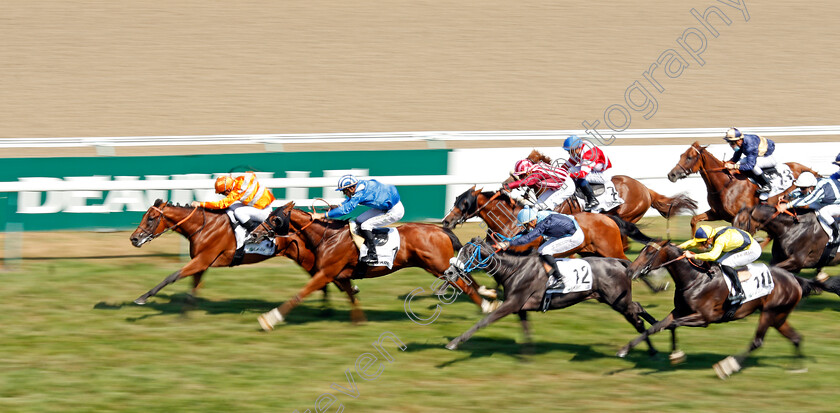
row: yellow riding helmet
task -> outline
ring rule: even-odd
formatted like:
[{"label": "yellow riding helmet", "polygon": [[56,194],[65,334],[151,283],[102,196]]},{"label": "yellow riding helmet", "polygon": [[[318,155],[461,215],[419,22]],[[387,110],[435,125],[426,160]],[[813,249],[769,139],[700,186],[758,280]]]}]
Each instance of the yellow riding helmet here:
[{"label": "yellow riding helmet", "polygon": [[223,193],[227,191],[232,190],[234,184],[234,180],[229,176],[221,176],[216,179],[215,184],[215,189],[216,193]]},{"label": "yellow riding helmet", "polygon": [[697,229],[694,235],[695,240],[704,241],[710,238],[714,234],[714,230],[711,226],[707,225],[700,225]]}]

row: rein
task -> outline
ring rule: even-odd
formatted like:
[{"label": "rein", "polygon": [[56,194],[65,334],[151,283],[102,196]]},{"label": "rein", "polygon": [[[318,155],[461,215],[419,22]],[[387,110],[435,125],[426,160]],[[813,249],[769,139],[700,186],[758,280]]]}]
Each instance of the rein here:
[{"label": "rein", "polygon": [[[489,198],[486,202],[471,213],[464,215],[459,221],[459,223],[467,222],[465,221],[475,216],[482,210],[486,207],[494,200],[501,195],[502,191],[497,191],[494,195]],[[477,196],[476,199],[477,202]]]},{"label": "rein", "polygon": [[[173,230],[191,218],[194,213],[199,209],[194,207],[193,210],[184,218],[171,226],[167,226],[164,230],[157,234],[153,232],[144,230],[144,232],[147,232],[151,234],[151,239],[154,239],[164,234],[169,231]],[[152,206],[149,208],[158,212],[160,216],[171,222],[175,222],[176,221],[165,215],[162,208],[157,208],[156,206]],[[201,227],[186,237],[189,239],[202,230],[203,230],[206,225],[206,213],[205,211],[204,219]]]}]

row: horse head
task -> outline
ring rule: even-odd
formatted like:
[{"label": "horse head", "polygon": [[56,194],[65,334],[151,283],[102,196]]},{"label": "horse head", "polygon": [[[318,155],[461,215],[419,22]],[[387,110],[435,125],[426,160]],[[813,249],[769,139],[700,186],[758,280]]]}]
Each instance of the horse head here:
[{"label": "horse head", "polygon": [[646,245],[640,252],[636,260],[631,263],[626,270],[627,274],[631,279],[635,279],[641,276],[647,275],[651,271],[660,268],[662,264],[668,261],[668,248],[670,244],[670,240],[654,240]]},{"label": "horse head", "polygon": [[163,234],[168,229],[164,220],[163,209],[169,204],[161,199],[157,199],[153,205],[146,212],[143,216],[139,225],[130,236],[130,240],[132,245],[139,248],[144,244]]},{"label": "horse head", "polygon": [[442,221],[443,227],[448,229],[452,229],[456,226],[464,222],[476,212],[477,208],[477,197],[481,190],[481,189],[476,190],[474,186],[469,189],[457,197],[452,209],[450,211]]},{"label": "horse head", "polygon": [[542,162],[550,165],[552,162],[551,158],[543,154],[534,148],[531,153],[526,158],[535,164]]},{"label": "horse head", "polygon": [[732,226],[746,231],[752,235],[758,230],[759,222],[753,217],[753,213],[755,208],[746,207],[742,207],[739,211],[733,218],[732,222]]},{"label": "horse head", "polygon": [[667,177],[671,182],[675,182],[688,176],[699,171],[702,163],[701,160],[706,151],[706,147],[701,146],[698,142],[694,142],[680,157],[680,159],[673,169],[668,173]]},{"label": "horse head", "polygon": [[245,242],[248,243],[258,243],[265,239],[274,238],[278,236],[285,236],[289,234],[290,220],[289,215],[294,206],[294,202],[290,202],[282,206],[277,208],[272,211],[263,223],[262,223],[250,233]]}]

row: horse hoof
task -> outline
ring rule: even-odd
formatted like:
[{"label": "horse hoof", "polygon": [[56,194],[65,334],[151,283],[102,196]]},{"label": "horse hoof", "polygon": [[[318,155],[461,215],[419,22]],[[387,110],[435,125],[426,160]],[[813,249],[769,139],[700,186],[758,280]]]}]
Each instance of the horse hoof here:
[{"label": "horse hoof", "polygon": [[820,282],[824,282],[828,280],[829,279],[829,275],[825,272],[824,271],[820,271],[817,275],[815,279]]},{"label": "horse hoof", "polygon": [[147,302],[145,298],[140,297],[133,301],[135,304],[140,305],[145,305]]},{"label": "horse hoof", "polygon": [[452,350],[453,351],[457,349],[458,347],[458,346],[454,341],[449,343],[445,346],[448,350]]},{"label": "horse hoof", "polygon": [[741,366],[735,358],[730,356],[717,363],[713,366],[715,371],[719,378],[725,380],[733,374],[737,372],[741,369]]},{"label": "horse hoof", "polygon": [[269,331],[273,330],[276,324],[285,321],[282,315],[277,308],[275,308],[268,312],[262,314],[258,317],[258,321],[261,327],[265,331]]},{"label": "horse hoof", "polygon": [[625,358],[627,355],[629,351],[629,348],[625,347],[622,347],[616,354],[616,356],[620,358]]},{"label": "horse hoof", "polygon": [[681,350],[673,352],[669,355],[669,357],[670,363],[673,365],[677,365],[682,363],[686,361],[686,357],[685,353]]},{"label": "horse hoof", "polygon": [[482,313],[487,314],[492,312],[499,308],[502,303],[502,301],[498,300],[490,301],[486,300],[482,300],[481,308],[482,312]]},{"label": "horse hoof", "polygon": [[477,291],[479,295],[480,295],[485,298],[492,299],[490,300],[495,300],[498,298],[498,294],[496,290],[492,289],[490,289],[484,286],[480,286]]}]

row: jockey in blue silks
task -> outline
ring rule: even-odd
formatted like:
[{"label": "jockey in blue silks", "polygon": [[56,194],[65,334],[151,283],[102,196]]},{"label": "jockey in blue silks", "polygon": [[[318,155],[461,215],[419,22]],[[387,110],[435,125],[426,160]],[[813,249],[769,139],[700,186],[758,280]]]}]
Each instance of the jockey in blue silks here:
[{"label": "jockey in blue silks", "polygon": [[[790,203],[776,205],[780,211],[795,207],[816,210],[817,216],[820,221],[833,231],[829,242],[834,242],[840,238],[840,228],[836,220],[840,215],[840,171],[836,172],[829,177],[818,179],[811,173],[806,171],[801,173],[794,184],[799,188],[799,193],[795,192],[791,194],[792,199]],[[840,154],[833,163],[840,166]]]},{"label": "jockey in blue silks", "polygon": [[[724,139],[729,143],[731,148],[735,151],[733,157],[725,163],[727,169],[737,169],[743,173],[747,174],[751,173],[756,182],[759,186],[759,192],[768,192],[772,189],[768,180],[763,172],[763,168],[775,167],[777,163],[775,159],[772,155],[775,148],[775,144],[772,140],[751,134],[743,134],[736,128],[730,128],[726,133]],[[741,160],[742,155],[745,159]],[[740,163],[736,164],[740,160]]]},{"label": "jockey in blue silks", "polygon": [[341,177],[338,182],[336,191],[341,191],[347,198],[342,204],[324,214],[313,213],[313,218],[319,219],[324,217],[334,219],[349,214],[359,205],[371,207],[355,219],[357,226],[357,234],[364,238],[364,242],[368,249],[368,254],[359,260],[366,263],[378,262],[375,249],[373,229],[382,227],[399,221],[404,215],[404,208],[397,190],[395,186],[381,183],[373,179],[365,180],[360,180],[349,174]]},{"label": "jockey in blue silks", "polygon": [[567,252],[581,245],[584,241],[584,233],[576,221],[572,216],[550,211],[539,211],[526,207],[518,213],[517,218],[526,230],[530,229],[530,231],[509,241],[500,242],[497,246],[504,249],[510,246],[516,246],[528,244],[540,237],[547,239],[538,249],[541,258],[551,269],[549,273],[549,280],[547,287],[551,289],[563,289],[562,277],[557,272],[553,255]]}]

